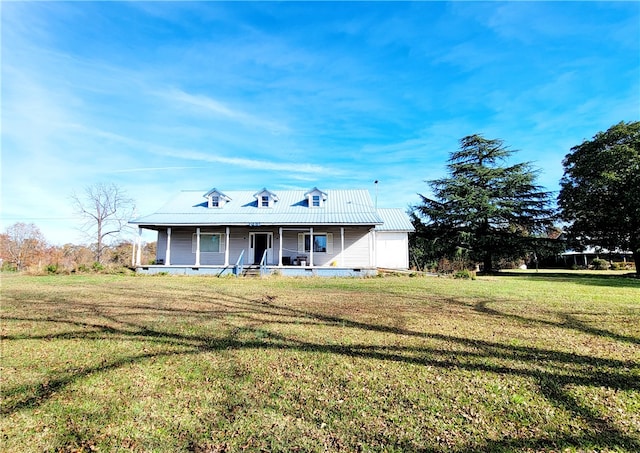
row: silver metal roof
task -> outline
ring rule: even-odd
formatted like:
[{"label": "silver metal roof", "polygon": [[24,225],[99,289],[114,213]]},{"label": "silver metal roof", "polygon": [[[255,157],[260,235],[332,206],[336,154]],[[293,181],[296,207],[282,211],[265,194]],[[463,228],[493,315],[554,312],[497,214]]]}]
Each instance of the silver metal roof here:
[{"label": "silver metal roof", "polygon": [[412,232],[415,230],[413,224],[412,224],[408,215],[404,210],[397,208],[379,208],[377,211],[378,215],[382,218],[384,224],[375,226],[376,231],[393,231]]},{"label": "silver metal roof", "polygon": [[155,213],[132,220],[130,223],[143,226],[214,225],[352,225],[381,225],[385,222],[377,213],[367,190],[326,190],[327,197],[323,207],[309,207],[305,190],[294,190],[272,191],[279,198],[271,208],[258,207],[253,191],[224,191],[229,200],[221,208],[208,208],[203,196],[206,191],[181,191]]}]

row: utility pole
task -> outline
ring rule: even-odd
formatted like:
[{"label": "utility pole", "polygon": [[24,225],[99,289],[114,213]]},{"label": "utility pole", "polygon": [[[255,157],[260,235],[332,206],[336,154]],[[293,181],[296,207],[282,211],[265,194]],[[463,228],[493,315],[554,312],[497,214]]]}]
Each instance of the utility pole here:
[{"label": "utility pole", "polygon": [[375,187],[375,208],[377,212],[378,196],[378,185],[379,181],[377,180],[374,181]]}]

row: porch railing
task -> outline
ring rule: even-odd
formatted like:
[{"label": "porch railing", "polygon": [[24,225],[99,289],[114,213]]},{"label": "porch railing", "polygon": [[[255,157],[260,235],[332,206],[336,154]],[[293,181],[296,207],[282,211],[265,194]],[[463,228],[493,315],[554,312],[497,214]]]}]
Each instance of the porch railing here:
[{"label": "porch railing", "polygon": [[233,273],[234,275],[239,276],[237,275],[242,275],[243,271],[244,263],[244,256],[245,250],[243,249],[234,266]]},{"label": "porch railing", "polygon": [[266,262],[267,258],[267,250],[265,250],[261,259],[260,264],[260,276],[263,277],[267,272]]}]

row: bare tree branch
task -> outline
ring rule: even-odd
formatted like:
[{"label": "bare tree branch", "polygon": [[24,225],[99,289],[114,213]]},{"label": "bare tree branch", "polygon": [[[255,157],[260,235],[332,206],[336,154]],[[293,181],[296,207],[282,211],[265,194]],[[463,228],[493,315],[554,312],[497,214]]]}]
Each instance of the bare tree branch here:
[{"label": "bare tree branch", "polygon": [[96,262],[101,263],[103,250],[106,246],[105,242],[111,237],[115,237],[127,227],[127,222],[132,217],[135,206],[133,200],[116,184],[97,183],[85,188],[83,196],[74,193],[71,197],[72,204],[76,212],[84,221],[80,229],[95,241],[96,247],[95,256]]},{"label": "bare tree branch", "polygon": [[39,228],[33,223],[28,224],[19,222],[8,227],[5,234],[0,235],[0,255],[6,257],[9,261],[15,265],[18,271],[33,263],[37,257],[46,248],[46,242]]}]

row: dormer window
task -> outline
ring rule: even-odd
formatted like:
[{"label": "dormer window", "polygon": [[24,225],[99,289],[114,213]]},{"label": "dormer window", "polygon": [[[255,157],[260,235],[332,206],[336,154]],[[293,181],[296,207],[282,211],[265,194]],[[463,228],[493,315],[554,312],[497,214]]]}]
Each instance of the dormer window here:
[{"label": "dormer window", "polygon": [[207,199],[207,208],[221,208],[228,202],[232,199],[221,192],[214,188],[203,196]]},{"label": "dormer window", "polygon": [[324,204],[327,199],[327,194],[321,191],[316,187],[304,194],[307,199],[308,207],[313,208],[320,208],[324,207]]},{"label": "dormer window", "polygon": [[269,191],[264,187],[262,190],[253,195],[255,199],[256,197],[257,203],[257,208],[273,208],[275,203],[275,202],[279,201],[277,195]]}]

